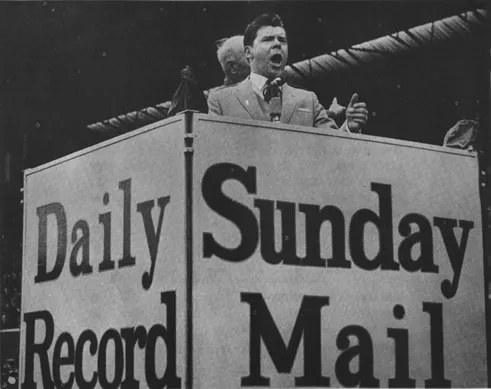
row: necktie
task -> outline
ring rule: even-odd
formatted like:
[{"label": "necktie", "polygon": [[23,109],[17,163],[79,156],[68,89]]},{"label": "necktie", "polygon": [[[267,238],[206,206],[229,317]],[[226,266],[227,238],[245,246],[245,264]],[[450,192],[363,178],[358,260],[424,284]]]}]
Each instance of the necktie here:
[{"label": "necktie", "polygon": [[263,95],[266,102],[269,103],[272,98],[281,96],[281,89],[280,87],[276,85],[272,85],[270,80],[268,80],[265,85],[264,89],[263,90]]},{"label": "necktie", "polygon": [[268,80],[263,91],[264,98],[265,102],[269,104],[270,113],[271,121],[276,122],[280,121],[281,113],[281,87],[274,83],[273,84]]}]

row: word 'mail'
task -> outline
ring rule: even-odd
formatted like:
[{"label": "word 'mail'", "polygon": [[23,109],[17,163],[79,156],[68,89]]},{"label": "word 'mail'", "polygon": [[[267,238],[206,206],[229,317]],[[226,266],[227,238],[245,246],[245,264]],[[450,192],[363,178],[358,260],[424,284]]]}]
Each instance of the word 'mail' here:
[{"label": "word 'mail'", "polygon": [[[241,387],[270,387],[270,378],[262,373],[261,351],[264,346],[279,373],[291,373],[300,344],[303,338],[303,375],[295,377],[294,382],[296,387],[331,387],[331,378],[322,374],[322,330],[331,327],[322,324],[322,308],[330,306],[330,296],[303,296],[300,308],[288,342],[282,336],[261,293],[241,293],[241,301],[250,305],[250,330],[249,355],[250,374],[241,378]],[[334,364],[334,372],[339,383],[345,387],[380,387],[380,380],[374,375],[374,348],[372,335],[364,326],[351,324],[341,328],[336,337],[336,346],[341,351]],[[444,360],[443,311],[441,303],[422,302],[422,311],[429,315],[429,320],[422,325],[429,328],[429,347],[431,354],[430,372],[431,376],[425,380],[425,388],[451,388],[451,381],[445,377]],[[387,338],[393,339],[393,355],[395,370],[392,377],[388,379],[388,387],[407,388],[416,388],[416,380],[410,376],[410,354],[409,329],[388,327],[386,331]],[[393,308],[394,317],[398,320],[402,320],[406,313],[403,305],[397,304]],[[357,365],[357,369],[352,365]]]}]

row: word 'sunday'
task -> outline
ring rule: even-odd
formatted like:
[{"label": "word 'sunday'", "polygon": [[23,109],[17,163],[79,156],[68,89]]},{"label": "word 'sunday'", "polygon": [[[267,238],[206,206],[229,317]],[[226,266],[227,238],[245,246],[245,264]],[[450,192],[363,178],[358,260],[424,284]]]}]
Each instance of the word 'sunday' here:
[{"label": "word 'sunday'", "polygon": [[[403,239],[399,245],[397,252],[398,263],[394,256],[393,219],[391,185],[379,183],[371,183],[371,189],[378,197],[379,207],[378,214],[372,210],[364,208],[357,210],[352,216],[348,229],[348,238],[351,261],[346,258],[345,241],[345,218],[341,209],[333,205],[299,204],[284,201],[255,198],[253,204],[259,211],[259,221],[254,212],[244,204],[228,197],[222,190],[222,185],[228,180],[235,180],[241,183],[249,194],[257,194],[256,167],[249,167],[245,169],[232,163],[220,163],[212,166],[205,172],[202,182],[202,191],[205,202],[212,210],[234,224],[240,232],[240,243],[235,247],[228,247],[217,241],[212,233],[207,232],[203,233],[203,257],[208,258],[214,256],[230,262],[241,262],[251,257],[255,253],[259,243],[262,260],[273,265],[282,264],[287,265],[336,268],[351,268],[353,264],[364,270],[382,270],[397,271],[401,268],[409,272],[438,273],[439,267],[434,260],[432,223],[424,215],[417,213],[408,213],[401,218],[398,225],[398,230]],[[475,226],[472,221],[438,217],[433,217],[433,224],[440,231],[453,272],[452,280],[446,279],[441,284],[442,294],[447,298],[454,298],[458,287],[470,230]],[[365,249],[365,227],[369,222],[378,229],[379,251],[373,258],[368,258]],[[332,258],[325,259],[321,257],[320,233],[322,225],[325,221],[330,221],[332,228]],[[296,209],[305,215],[305,255],[302,259],[297,255],[296,216]],[[275,245],[275,225],[274,218],[275,206],[281,213],[281,249],[277,251]],[[412,249],[419,244],[420,254],[417,258],[412,258]],[[459,244],[454,228],[458,226],[463,230]],[[417,227],[413,232],[412,226]]]}]

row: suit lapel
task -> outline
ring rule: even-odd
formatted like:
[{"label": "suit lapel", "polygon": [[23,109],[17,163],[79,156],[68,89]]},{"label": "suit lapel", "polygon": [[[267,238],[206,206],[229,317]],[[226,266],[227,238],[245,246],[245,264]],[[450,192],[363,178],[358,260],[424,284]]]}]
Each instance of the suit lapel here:
[{"label": "suit lapel", "polygon": [[267,116],[261,108],[258,102],[258,98],[252,88],[252,84],[249,77],[248,77],[238,85],[238,93],[236,96],[238,100],[245,110],[250,114],[253,119],[264,120],[268,120]]},{"label": "suit lapel", "polygon": [[282,91],[282,106],[281,123],[289,123],[291,118],[297,107],[298,103],[297,99],[294,98],[294,94],[292,88],[288,84],[284,84]]}]

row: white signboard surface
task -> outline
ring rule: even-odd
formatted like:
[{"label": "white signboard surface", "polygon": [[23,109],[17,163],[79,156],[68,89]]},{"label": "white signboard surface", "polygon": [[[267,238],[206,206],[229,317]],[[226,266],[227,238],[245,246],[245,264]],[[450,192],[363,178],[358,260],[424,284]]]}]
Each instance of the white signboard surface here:
[{"label": "white signboard surface", "polygon": [[283,387],[312,386],[487,387],[482,237],[477,160],[475,155],[441,148],[353,135],[337,136],[330,132],[304,133],[288,125],[288,131],[273,130],[269,124],[249,125],[247,121],[201,119],[195,124],[194,159],[194,216],[193,323],[194,382],[196,388]]},{"label": "white signboard surface", "polygon": [[481,387],[487,385],[482,236],[477,162],[475,154],[410,143],[289,126],[195,115],[172,118],[26,172],[20,380],[21,388],[116,388],[365,387]]},{"label": "white signboard surface", "polygon": [[184,148],[182,119],[178,118],[162,124],[157,124],[27,172],[25,180],[25,212],[21,344],[21,388],[36,388],[62,387],[67,388],[132,387],[159,388],[166,385],[183,386],[185,373],[184,346],[185,321],[184,192]]}]

